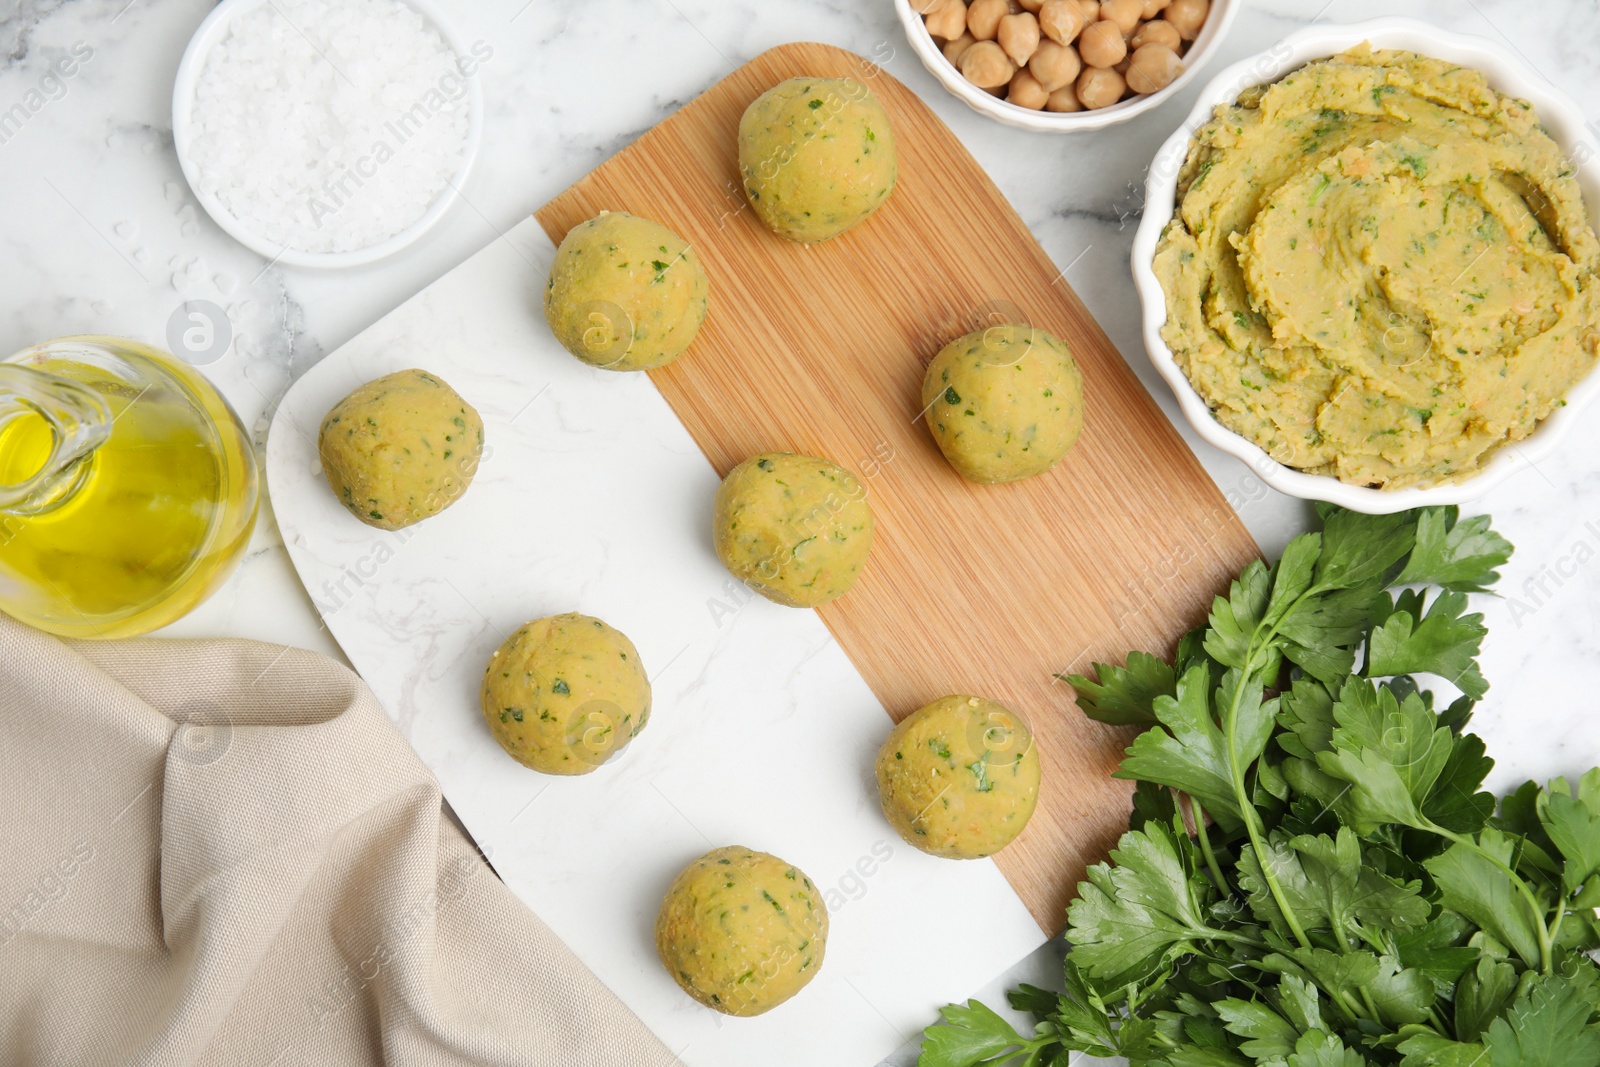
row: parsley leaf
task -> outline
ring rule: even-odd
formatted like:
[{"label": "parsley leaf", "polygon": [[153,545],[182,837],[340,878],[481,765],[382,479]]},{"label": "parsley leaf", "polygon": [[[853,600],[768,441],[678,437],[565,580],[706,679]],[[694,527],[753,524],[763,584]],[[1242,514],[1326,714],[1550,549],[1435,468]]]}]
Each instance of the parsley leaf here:
[{"label": "parsley leaf", "polygon": [[1119,725],[1154,725],[1157,721],[1153,708],[1156,697],[1176,695],[1176,679],[1174,668],[1159,658],[1142,652],[1130,652],[1123,667],[1099,663],[1093,665],[1096,681],[1078,673],[1063,678],[1077,690],[1079,707],[1091,718],[1104,723]]},{"label": "parsley leaf", "polygon": [[1382,600],[1382,587],[1375,583],[1366,583],[1331,591],[1304,601],[1278,623],[1278,631],[1285,641],[1285,655],[1314,678],[1334,687],[1353,669],[1357,646],[1364,640],[1376,604]]},{"label": "parsley leaf", "polygon": [[1422,1023],[1428,1019],[1436,994],[1432,983],[1419,971],[1403,968],[1397,959],[1388,955],[1381,957],[1378,974],[1366,987],[1365,992],[1376,1010],[1379,1020],[1393,1027]]},{"label": "parsley leaf", "polygon": [[1481,614],[1465,614],[1467,598],[1461,593],[1447,591],[1439,593],[1423,614],[1420,594],[1401,593],[1395,610],[1371,636],[1367,676],[1376,677],[1429,673],[1445,677],[1470,697],[1479,698],[1487,691],[1487,684],[1475,661],[1486,632]]},{"label": "parsley leaf", "polygon": [[1318,769],[1349,786],[1339,804],[1348,822],[1360,832],[1385,823],[1421,826],[1420,802],[1432,789],[1447,762],[1453,739],[1448,729],[1436,725],[1436,720],[1415,692],[1398,701],[1393,690],[1354,678],[1346,683],[1332,709],[1336,727],[1331,737],[1332,750],[1316,754]]},{"label": "parsley leaf", "polygon": [[1538,982],[1514,1004],[1509,1013],[1491,1023],[1483,1042],[1490,1052],[1493,1067],[1591,1067],[1600,1061],[1600,1029],[1591,1023],[1596,1009],[1595,979],[1592,970],[1576,972],[1583,977],[1550,976]]},{"label": "parsley leaf", "polygon": [[[1061,1036],[1071,1042],[1074,1049],[1110,1055],[1137,1048],[1146,1038],[1145,1029],[1138,1020],[1116,1019],[1084,978],[1070,957],[1064,965],[1065,991],[1059,998],[1051,997],[1054,1002],[1053,1013],[1044,1015],[1039,1021],[1050,1023]],[[1035,1010],[1044,991],[1024,984],[1019,992],[1026,996],[1031,993],[1033,1003],[1019,999],[1015,992],[1008,996],[1012,1006],[1019,1010]],[[1062,1067],[1067,1067],[1065,1054]]]},{"label": "parsley leaf", "polygon": [[1278,745],[1285,751],[1303,759],[1311,759],[1318,752],[1332,749],[1332,736],[1335,724],[1333,713],[1334,697],[1326,687],[1318,681],[1303,678],[1295,681],[1289,691],[1280,698],[1279,722],[1285,731],[1277,736]]},{"label": "parsley leaf", "polygon": [[1441,1036],[1435,1031],[1418,1027],[1395,1047],[1407,1057],[1402,1062],[1403,1067],[1493,1067],[1482,1044],[1457,1042]]},{"label": "parsley leaf", "polygon": [[1459,509],[1455,507],[1427,508],[1419,515],[1413,552],[1397,580],[1398,584],[1434,584],[1459,592],[1484,592],[1500,577],[1496,569],[1508,561],[1512,551],[1510,543],[1491,529],[1489,516],[1478,516],[1458,521]]},{"label": "parsley leaf", "polygon": [[1167,828],[1151,822],[1144,830],[1125,834],[1111,854],[1111,864],[1102,863],[1090,868],[1077,900],[1069,908],[1068,940],[1074,945],[1073,962],[1087,978],[1097,980],[1101,986],[1120,984],[1123,978],[1148,975],[1177,954],[1194,951],[1197,943],[1212,936],[1201,916],[1206,894],[1195,868],[1192,848],[1185,834],[1182,844]]},{"label": "parsley leaf", "polygon": [[1008,1052],[1028,1051],[1031,1043],[1017,1033],[1013,1026],[989,1008],[975,1000],[969,1000],[965,1006],[949,1005],[940,1010],[945,1024],[929,1027],[925,1032],[919,1067],[965,1067],[976,1063],[998,1062]]},{"label": "parsley leaf", "polygon": [[[1242,850],[1238,862],[1238,881],[1250,908],[1257,920],[1267,925],[1282,937],[1292,936],[1279,902],[1280,896],[1289,907],[1308,916],[1317,914],[1316,893],[1310,885],[1304,869],[1294,851],[1280,835],[1270,835],[1261,849]],[[1278,888],[1278,895],[1273,893],[1265,875],[1268,869],[1274,875]],[[1326,928],[1313,923],[1311,929]]]},{"label": "parsley leaf", "polygon": [[1299,887],[1299,908],[1323,920],[1323,927],[1344,936],[1363,927],[1394,930],[1421,925],[1427,921],[1432,908],[1420,895],[1421,882],[1397,883],[1379,870],[1365,865],[1358,837],[1348,827],[1340,827],[1337,837],[1302,835],[1288,841],[1292,854],[1278,854],[1281,864],[1298,868],[1294,876]]},{"label": "parsley leaf", "polygon": [[1556,779],[1538,797],[1536,810],[1539,820],[1553,845],[1559,850],[1565,861],[1562,869],[1564,889],[1573,893],[1600,870],[1600,769],[1593,769],[1581,777],[1576,790],[1563,778]]},{"label": "parsley leaf", "polygon": [[1517,971],[1510,963],[1484,956],[1480,958],[1475,967],[1462,976],[1454,991],[1453,1014],[1457,1038],[1475,1040],[1482,1037],[1496,1018],[1504,1014],[1510,1005],[1518,982]]},{"label": "parsley leaf", "polygon": [[1294,1052],[1301,1032],[1294,1025],[1267,1005],[1254,1001],[1226,998],[1215,1003],[1214,1007],[1229,1032],[1247,1040],[1240,1046],[1240,1051],[1257,1061],[1273,1058],[1284,1058]]},{"label": "parsley leaf", "polygon": [[1540,935],[1541,917],[1532,913],[1527,901],[1518,894],[1513,874],[1508,871],[1512,858],[1513,843],[1496,829],[1485,829],[1475,843],[1459,842],[1424,864],[1434,879],[1443,905],[1462,914],[1515,952],[1530,966],[1539,966],[1541,961]]},{"label": "parsley leaf", "polygon": [[1301,1037],[1296,1046],[1295,1053],[1287,1058],[1286,1067],[1368,1067],[1368,1060],[1357,1051],[1346,1047],[1338,1038],[1324,1032],[1313,1032]]},{"label": "parsley leaf", "polygon": [[1273,588],[1268,613],[1271,618],[1281,618],[1291,610],[1310,589],[1322,546],[1321,534],[1315,533],[1304,533],[1292,539],[1274,570]]},{"label": "parsley leaf", "polygon": [[1406,555],[1415,543],[1416,513],[1404,512],[1380,516],[1370,516],[1327,505],[1318,505],[1318,512],[1323,517],[1322,550],[1315,569],[1315,582],[1330,588],[1352,588],[1385,578]]},{"label": "parsley leaf", "polygon": [[1220,664],[1239,669],[1244,668],[1252,640],[1265,618],[1269,605],[1273,581],[1272,574],[1264,562],[1258,560],[1251,563],[1231,585],[1228,597],[1216,597],[1209,619],[1210,627],[1205,640],[1205,651]]},{"label": "parsley leaf", "polygon": [[1421,806],[1423,816],[1440,828],[1460,833],[1475,833],[1483,828],[1496,809],[1494,795],[1479,790],[1494,762],[1487,757],[1484,742],[1474,734],[1455,738],[1443,769]]},{"label": "parsley leaf", "polygon": [[1285,975],[1279,990],[1279,1009],[1300,1031],[1305,1032],[1324,1029],[1319,995],[1316,987],[1292,975]]},{"label": "parsley leaf", "polygon": [[1228,770],[1227,742],[1212,715],[1209,699],[1209,672],[1197,666],[1186,672],[1176,685],[1176,696],[1158,696],[1153,702],[1154,713],[1166,730],[1152,729],[1136,738],[1115,777],[1148,780],[1180,790],[1200,800],[1208,812],[1228,826],[1238,826],[1242,818]]}]

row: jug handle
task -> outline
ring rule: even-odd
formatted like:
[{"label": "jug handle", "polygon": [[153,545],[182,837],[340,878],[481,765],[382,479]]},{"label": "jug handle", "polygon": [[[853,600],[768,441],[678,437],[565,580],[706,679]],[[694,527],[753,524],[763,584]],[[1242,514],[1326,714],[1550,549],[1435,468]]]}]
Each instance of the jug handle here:
[{"label": "jug handle", "polygon": [[0,511],[25,506],[58,487],[64,476],[74,471],[78,464],[109,438],[114,417],[100,394],[75,381],[30,367],[0,363],[0,423],[26,413],[35,413],[49,423],[53,438],[51,453],[39,470],[19,483],[0,483]]}]

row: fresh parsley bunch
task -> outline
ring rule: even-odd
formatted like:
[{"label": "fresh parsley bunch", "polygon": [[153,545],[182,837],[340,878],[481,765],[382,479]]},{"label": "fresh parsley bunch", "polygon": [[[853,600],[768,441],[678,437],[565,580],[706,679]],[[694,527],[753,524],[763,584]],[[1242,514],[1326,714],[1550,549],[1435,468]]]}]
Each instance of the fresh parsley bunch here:
[{"label": "fresh parsley bunch", "polygon": [[[1136,651],[1122,667],[1095,663],[1095,677],[1071,676],[1084,712],[1101,722],[1148,727],[1128,749],[1118,775],[1138,782],[1129,829],[1107,862],[1091,867],[1070,910],[1064,995],[1025,985],[1008,996],[1012,1005],[1037,1017],[1035,1033],[1025,1037],[978,1001],[948,1007],[925,1035],[919,1067],[1066,1067],[1071,1051],[1128,1058],[1135,1067],[1598,1067],[1600,1061],[1600,970],[1588,954],[1600,945],[1600,770],[1541,789],[1530,783],[1498,802],[1480,788],[1492,764],[1480,739],[1463,731],[1487,684],[1476,661],[1485,632],[1481,615],[1467,613],[1467,593],[1489,589],[1512,550],[1483,517],[1461,520],[1453,507],[1374,517],[1325,506],[1322,531],[1294,538],[1275,567],[1253,562],[1214,604],[1207,625],[1184,636],[1171,663]],[[1463,695],[1440,709],[1417,675],[1448,678]]]}]

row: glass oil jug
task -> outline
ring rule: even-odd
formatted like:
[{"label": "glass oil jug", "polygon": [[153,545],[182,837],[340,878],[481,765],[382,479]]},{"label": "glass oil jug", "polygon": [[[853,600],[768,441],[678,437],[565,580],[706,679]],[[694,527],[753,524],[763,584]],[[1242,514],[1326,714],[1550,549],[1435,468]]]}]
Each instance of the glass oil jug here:
[{"label": "glass oil jug", "polygon": [[254,525],[260,485],[248,436],[228,403],[197,371],[162,351],[128,340],[86,335],[62,339],[24,350],[0,362],[0,609],[35,627],[73,638],[113,638],[148,632],[182,617],[216,589],[239,561]]}]

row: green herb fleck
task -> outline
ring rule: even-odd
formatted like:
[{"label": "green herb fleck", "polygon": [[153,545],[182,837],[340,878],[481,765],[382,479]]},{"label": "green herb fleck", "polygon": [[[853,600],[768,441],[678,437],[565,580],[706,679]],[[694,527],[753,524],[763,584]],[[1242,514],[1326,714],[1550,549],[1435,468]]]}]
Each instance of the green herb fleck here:
[{"label": "green herb fleck", "polygon": [[988,778],[986,760],[981,759],[968,765],[968,769],[972,774],[976,783],[975,789],[979,792],[990,792],[993,788],[993,782]]}]

